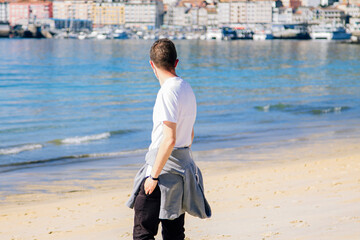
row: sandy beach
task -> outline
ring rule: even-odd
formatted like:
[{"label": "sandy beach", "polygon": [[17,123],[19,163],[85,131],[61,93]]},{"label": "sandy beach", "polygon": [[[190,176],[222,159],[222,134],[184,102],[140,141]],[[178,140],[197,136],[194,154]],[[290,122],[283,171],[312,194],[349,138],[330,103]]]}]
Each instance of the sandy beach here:
[{"label": "sandy beach", "polygon": [[[298,146],[294,144],[284,147],[271,148],[251,154],[244,154],[233,149],[196,152],[195,157],[204,175],[206,195],[214,213],[211,219],[202,220],[187,215],[185,228],[187,239],[317,239],[360,239],[360,146],[355,139],[309,142]],[[116,173],[123,177],[99,182],[95,181],[85,183],[92,185],[92,189],[81,189],[82,182],[66,181],[37,186],[29,185],[28,189],[43,187],[44,193],[8,195],[0,206],[0,239],[34,240],[51,239],[75,240],[82,239],[131,239],[133,211],[124,206],[132,187],[132,180],[135,170]],[[206,159],[218,159],[216,161]],[[161,239],[160,233],[157,239]]]}]

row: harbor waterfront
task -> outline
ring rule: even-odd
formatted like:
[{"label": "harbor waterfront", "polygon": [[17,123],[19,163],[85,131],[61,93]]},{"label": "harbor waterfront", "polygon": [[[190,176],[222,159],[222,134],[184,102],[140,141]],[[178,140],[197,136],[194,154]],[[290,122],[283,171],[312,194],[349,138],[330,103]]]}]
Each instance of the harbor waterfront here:
[{"label": "harbor waterfront", "polygon": [[335,24],[323,22],[314,24],[305,23],[285,24],[274,23],[272,24],[248,24],[235,27],[209,27],[189,28],[170,26],[164,26],[158,29],[136,28],[126,28],[117,26],[97,28],[91,30],[87,29],[80,30],[75,31],[70,28],[64,29],[43,28],[40,24],[31,24],[27,25],[26,30],[18,28],[12,30],[8,24],[0,23],[0,28],[7,29],[2,31],[3,37],[16,38],[45,38],[68,39],[77,39],[81,40],[90,39],[102,40],[115,39],[122,40],[126,39],[143,40],[154,40],[162,38],[168,38],[172,40],[266,40],[280,39],[295,40],[340,40],[355,43],[359,43],[359,23],[351,25],[347,24],[346,26],[340,23]]},{"label": "harbor waterfront", "polygon": [[[17,172],[55,171],[63,165],[77,166],[84,161],[87,165],[101,166],[102,162],[115,166],[124,166],[143,162],[143,155],[150,142],[152,109],[159,86],[150,69],[148,51],[153,41],[101,41],[1,39],[0,44],[2,51],[0,74],[0,175],[6,178]],[[204,151],[212,149],[238,148],[238,152],[297,142],[307,142],[315,139],[359,136],[360,119],[359,46],[333,42],[285,41],[279,40],[259,42],[255,41],[177,41],[177,45],[180,61],[178,69],[180,75],[191,83],[196,94],[198,105],[198,114],[195,130],[194,151]],[[0,185],[3,192],[16,191],[14,178],[13,182],[1,181]]]}]

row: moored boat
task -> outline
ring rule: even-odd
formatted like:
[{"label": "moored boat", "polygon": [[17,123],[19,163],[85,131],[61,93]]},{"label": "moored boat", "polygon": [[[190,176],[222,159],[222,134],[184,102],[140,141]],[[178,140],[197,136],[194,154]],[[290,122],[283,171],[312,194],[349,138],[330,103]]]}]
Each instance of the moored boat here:
[{"label": "moored boat", "polygon": [[310,36],[307,30],[307,25],[303,24],[276,24],[272,26],[273,39],[310,39]]},{"label": "moored boat", "polygon": [[253,40],[268,40],[273,39],[273,36],[271,32],[269,31],[258,31],[254,33],[253,36]]},{"label": "moored boat", "polygon": [[339,26],[337,27],[330,25],[319,25],[317,26],[313,26],[310,32],[310,35],[312,39],[316,39],[335,40],[349,40],[351,37],[351,33],[347,33],[344,27]]},{"label": "moored boat", "polygon": [[222,30],[217,28],[211,28],[207,30],[206,35],[206,39],[209,40],[222,40],[223,37]]}]

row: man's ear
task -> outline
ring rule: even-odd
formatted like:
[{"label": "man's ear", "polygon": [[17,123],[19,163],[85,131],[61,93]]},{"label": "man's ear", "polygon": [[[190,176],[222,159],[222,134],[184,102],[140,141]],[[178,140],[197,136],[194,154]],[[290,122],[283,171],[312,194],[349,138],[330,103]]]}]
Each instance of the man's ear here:
[{"label": "man's ear", "polygon": [[154,63],[150,60],[149,62],[152,68],[154,69]]},{"label": "man's ear", "polygon": [[176,68],[179,61],[179,59],[176,59],[175,63],[174,68]]}]

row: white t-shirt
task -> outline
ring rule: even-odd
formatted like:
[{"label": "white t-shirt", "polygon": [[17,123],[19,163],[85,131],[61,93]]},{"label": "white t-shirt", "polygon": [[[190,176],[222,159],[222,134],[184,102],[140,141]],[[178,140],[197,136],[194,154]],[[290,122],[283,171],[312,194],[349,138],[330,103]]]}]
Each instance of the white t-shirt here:
[{"label": "white t-shirt", "polygon": [[176,123],[176,142],[174,148],[188,147],[191,143],[191,135],[196,116],[196,99],[192,89],[189,83],[179,77],[174,77],[166,80],[161,87],[158,93],[153,111],[153,128],[151,138],[151,145],[149,146],[149,150],[158,148],[163,138],[163,122],[167,121]]}]

